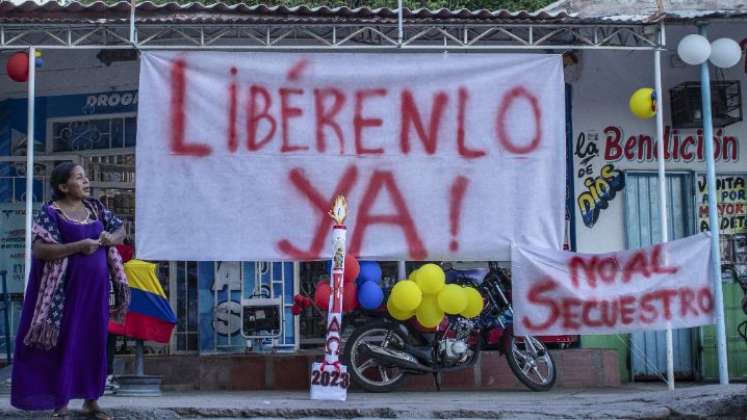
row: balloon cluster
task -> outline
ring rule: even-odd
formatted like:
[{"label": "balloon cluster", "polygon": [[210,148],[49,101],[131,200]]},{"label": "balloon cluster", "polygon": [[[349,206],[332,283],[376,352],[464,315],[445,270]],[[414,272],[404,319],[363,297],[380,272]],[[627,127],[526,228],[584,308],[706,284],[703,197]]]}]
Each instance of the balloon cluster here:
[{"label": "balloon cluster", "polygon": [[[379,309],[384,300],[384,294],[381,286],[382,272],[378,263],[374,261],[359,261],[350,255],[346,255],[344,264],[343,307],[343,312],[350,312],[360,307],[369,310]],[[328,310],[329,300],[331,293],[330,281],[323,280],[316,283],[313,304],[322,311]],[[312,300],[307,297],[309,305],[298,304],[298,309],[293,309],[295,315],[300,314],[302,310],[311,305]],[[300,299],[293,304],[295,308]]]},{"label": "balloon cluster", "polygon": [[478,316],[482,311],[484,302],[481,293],[474,288],[451,284],[445,284],[445,274],[439,265],[433,264],[425,264],[411,274],[408,279],[397,282],[392,289],[387,304],[387,308],[390,315],[397,320],[406,320],[414,316],[423,327],[434,328],[440,324],[446,314],[453,315],[460,315],[466,318],[472,318]]},{"label": "balloon cluster", "polygon": [[[24,52],[16,52],[9,57],[6,64],[7,75],[13,80],[17,82],[25,82],[28,80],[29,66],[28,67],[29,61],[28,53]],[[43,64],[42,51],[36,50],[35,55],[35,67],[40,68]]]}]

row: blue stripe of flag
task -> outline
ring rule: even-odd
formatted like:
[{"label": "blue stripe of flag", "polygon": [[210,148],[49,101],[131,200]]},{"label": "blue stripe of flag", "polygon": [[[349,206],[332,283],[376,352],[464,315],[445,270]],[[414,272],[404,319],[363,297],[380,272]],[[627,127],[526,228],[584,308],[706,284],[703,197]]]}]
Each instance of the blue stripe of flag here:
[{"label": "blue stripe of flag", "polygon": [[176,317],[174,313],[166,300],[158,295],[135,288],[130,288],[131,294],[131,301],[129,307],[129,311],[153,317],[166,322],[176,323]]}]

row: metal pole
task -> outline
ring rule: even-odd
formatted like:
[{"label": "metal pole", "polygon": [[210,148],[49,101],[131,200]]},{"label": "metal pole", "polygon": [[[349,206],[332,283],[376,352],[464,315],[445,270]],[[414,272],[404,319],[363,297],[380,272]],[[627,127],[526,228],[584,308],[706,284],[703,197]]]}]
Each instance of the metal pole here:
[{"label": "metal pole", "polygon": [[135,27],[136,5],[136,0],[130,0],[130,11],[129,34],[129,41],[131,45],[135,46]]},{"label": "metal pole", "polygon": [[26,203],[25,226],[25,244],[24,291],[27,286],[30,274],[31,266],[32,215],[34,170],[34,142],[35,102],[35,76],[36,47],[30,47],[28,54],[28,91],[27,95],[28,99],[27,118],[27,148],[26,171]]},{"label": "metal pole", "polygon": [[4,271],[0,271],[0,276],[2,276],[2,286],[4,306],[4,324],[5,334],[6,360],[6,364],[9,365],[11,364],[11,335],[9,317],[9,313],[11,309],[11,303],[7,288],[7,278],[6,280],[7,271],[3,270]]},{"label": "metal pole", "polygon": [[[667,191],[667,186],[665,170],[665,163],[663,115],[663,94],[661,76],[661,51],[664,46],[664,28],[662,24],[659,29],[660,47],[656,49],[654,54],[655,62],[655,79],[656,105],[657,160],[658,164],[659,206],[661,232],[661,243],[668,243]],[[674,380],[673,331],[669,324],[666,329],[666,351],[667,373],[667,382],[669,390],[674,390],[675,386]]]},{"label": "metal pole", "polygon": [[403,37],[403,2],[402,0],[398,0],[398,46],[402,47]]},{"label": "metal pole", "polygon": [[403,261],[398,261],[398,280],[407,279],[406,265],[406,261],[402,260]]},{"label": "metal pole", "polygon": [[[716,314],[716,335],[719,370],[719,384],[729,384],[724,311],[723,294],[721,276],[720,237],[716,198],[716,181],[714,157],[710,80],[708,60],[700,65],[701,81],[701,91],[703,122],[703,132],[707,169],[707,180],[709,223],[711,238],[712,273],[714,281],[714,295]],[[706,26],[699,26],[699,32],[702,36],[707,37],[707,31]]]},{"label": "metal pole", "polygon": [[137,376],[144,376],[144,344],[143,340],[138,339],[136,342],[136,351],[135,368]]}]

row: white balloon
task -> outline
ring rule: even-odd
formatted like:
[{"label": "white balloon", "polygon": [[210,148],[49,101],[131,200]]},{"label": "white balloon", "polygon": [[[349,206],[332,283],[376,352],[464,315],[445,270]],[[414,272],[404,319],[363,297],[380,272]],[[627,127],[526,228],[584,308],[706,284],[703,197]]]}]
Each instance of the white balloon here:
[{"label": "white balloon", "polygon": [[691,34],[686,36],[679,42],[677,50],[678,56],[686,63],[692,65],[698,65],[705,62],[711,54],[711,45],[705,37],[697,34]]},{"label": "white balloon", "polygon": [[742,51],[738,43],[732,39],[728,38],[721,38],[714,41],[711,45],[711,53],[709,59],[713,65],[722,68],[728,68],[737,64],[741,58],[742,54]]}]

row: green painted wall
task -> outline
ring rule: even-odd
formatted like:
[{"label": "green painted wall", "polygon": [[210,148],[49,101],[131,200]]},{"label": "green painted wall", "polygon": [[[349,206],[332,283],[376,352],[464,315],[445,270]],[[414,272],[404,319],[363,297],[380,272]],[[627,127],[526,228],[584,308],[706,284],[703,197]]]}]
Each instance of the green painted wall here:
[{"label": "green painted wall", "polygon": [[[726,325],[728,365],[729,376],[731,380],[747,380],[747,345],[742,337],[737,332],[737,325],[744,321],[747,317],[741,309],[741,301],[744,295],[739,285],[732,282],[724,282],[723,284]],[[715,333],[715,328],[710,326],[702,328],[703,344],[703,376],[705,380],[718,381],[718,368]]]}]

